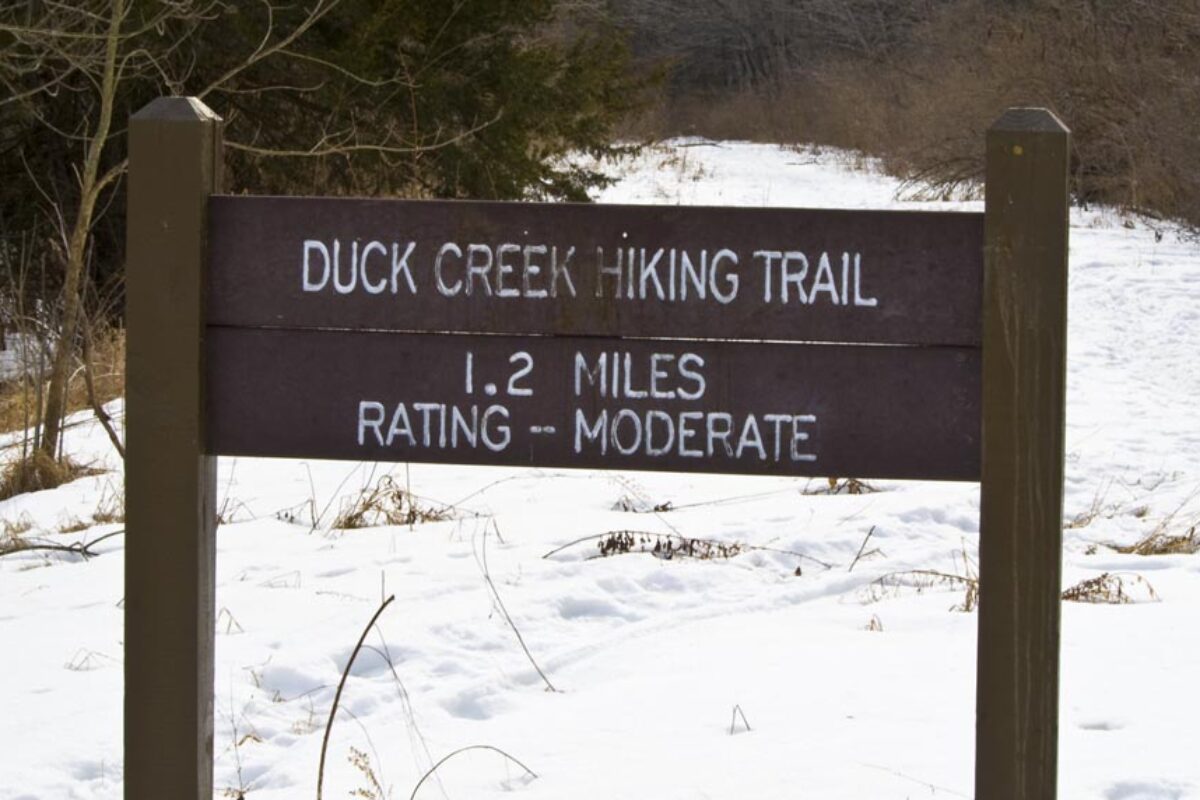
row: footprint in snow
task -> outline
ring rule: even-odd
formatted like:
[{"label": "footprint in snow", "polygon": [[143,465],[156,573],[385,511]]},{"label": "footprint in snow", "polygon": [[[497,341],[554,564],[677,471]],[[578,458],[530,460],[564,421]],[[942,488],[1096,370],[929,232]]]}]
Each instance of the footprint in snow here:
[{"label": "footprint in snow", "polygon": [[1180,785],[1166,782],[1128,781],[1122,781],[1111,786],[1105,794],[1106,800],[1183,800],[1187,795],[1187,788]]}]

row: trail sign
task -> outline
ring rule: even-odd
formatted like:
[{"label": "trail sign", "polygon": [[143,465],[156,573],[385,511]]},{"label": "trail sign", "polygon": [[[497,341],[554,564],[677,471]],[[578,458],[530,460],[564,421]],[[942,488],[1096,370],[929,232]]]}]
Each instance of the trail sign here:
[{"label": "trail sign", "polygon": [[228,454],[773,474],[978,479],[983,214],[933,213],[216,196],[210,200],[207,318],[207,406],[210,449]]},{"label": "trail sign", "polygon": [[1055,796],[1066,302],[1068,131],[1041,109],[1010,109],[989,132],[986,214],[617,206],[221,196],[221,120],[195,99],[163,98],[134,115],[129,126],[125,797],[210,798],[212,786],[215,458],[218,454],[404,461],[982,481],[976,798],[1038,800]]}]

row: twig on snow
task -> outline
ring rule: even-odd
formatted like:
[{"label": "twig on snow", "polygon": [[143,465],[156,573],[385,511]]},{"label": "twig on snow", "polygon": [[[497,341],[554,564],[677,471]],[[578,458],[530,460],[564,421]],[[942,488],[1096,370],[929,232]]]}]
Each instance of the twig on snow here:
[{"label": "twig on snow", "polygon": [[524,770],[529,775],[536,780],[539,776],[520,761],[508,753],[496,747],[489,745],[478,744],[464,747],[454,751],[441,759],[428,771],[424,774],[415,786],[408,800],[415,800],[420,788],[430,776],[434,774],[438,768],[452,758],[462,753],[474,750],[488,750],[498,753]]},{"label": "twig on snow", "polygon": [[732,713],[730,731],[730,735],[734,735],[737,717],[740,716],[747,733],[752,730],[740,706],[735,704]]},{"label": "twig on snow", "polygon": [[[849,566],[847,572],[851,572],[861,558],[863,557],[866,546],[875,530],[875,526],[872,526],[867,533],[855,557]],[[871,552],[877,552],[877,548],[876,550]]]},{"label": "twig on snow", "polygon": [[347,662],[338,685],[328,718],[324,734],[320,753],[317,788],[316,794],[317,800],[322,800],[323,782],[327,749],[333,723],[337,713],[341,695],[353,664],[367,636],[376,623],[381,614],[396,597],[392,595],[384,600],[378,608],[363,631]]},{"label": "twig on snow", "polygon": [[64,545],[45,542],[40,540],[28,541],[23,541],[9,548],[0,548],[0,557],[20,553],[35,551],[62,552],[81,556],[85,559],[98,556],[91,548],[108,539],[125,533],[124,529],[110,532],[91,541],[79,541]]},{"label": "twig on snow", "polygon": [[559,692],[537,663],[525,642],[521,633],[509,613],[490,575],[486,555],[486,544],[488,531],[485,525],[483,534],[481,567],[484,579],[497,605],[516,637],[525,654],[532,665],[544,682],[549,692]]}]

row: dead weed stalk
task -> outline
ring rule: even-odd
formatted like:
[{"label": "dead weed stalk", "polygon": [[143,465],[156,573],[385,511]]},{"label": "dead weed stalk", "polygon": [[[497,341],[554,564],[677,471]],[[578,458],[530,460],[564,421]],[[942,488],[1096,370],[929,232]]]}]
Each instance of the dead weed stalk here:
[{"label": "dead weed stalk", "polygon": [[950,607],[950,610],[968,613],[976,609],[979,601],[979,582],[977,576],[956,574],[934,570],[916,569],[888,573],[873,580],[864,589],[864,602],[873,603],[890,598],[897,597],[907,591],[912,591],[918,594],[934,589],[962,590],[964,594],[963,600]]},{"label": "dead weed stalk", "polygon": [[1064,530],[1072,530],[1081,529],[1088,526],[1098,517],[1110,518],[1119,510],[1119,506],[1114,505],[1106,508],[1105,500],[1113,482],[1109,481],[1104,483],[1098,488],[1091,501],[1088,508],[1077,514],[1063,525]]},{"label": "dead weed stalk", "polygon": [[801,491],[802,495],[855,495],[880,492],[878,488],[871,484],[856,478],[848,478],[828,477],[825,481],[814,486],[810,480]]},{"label": "dead weed stalk", "polygon": [[359,494],[345,502],[330,525],[332,529],[347,530],[386,525],[411,525],[422,523],[444,521],[453,517],[452,509],[446,506],[436,507],[423,505],[418,502],[417,498],[388,475],[383,477],[372,486],[365,487]]},{"label": "dead weed stalk", "polygon": [[693,558],[701,560],[728,559],[750,551],[777,553],[811,561],[827,569],[831,569],[833,565],[800,552],[737,542],[724,542],[717,540],[687,536],[676,533],[661,533],[632,530],[617,530],[578,538],[544,553],[542,558],[547,559],[573,547],[590,542],[596,542],[597,552],[584,558],[588,560],[632,553],[646,553],[665,560],[677,558]]},{"label": "dead weed stalk", "polygon": [[34,450],[25,457],[13,460],[0,473],[0,500],[8,499],[24,493],[51,489],[83,477],[102,474],[103,470],[88,465],[80,464],[67,457],[57,459],[40,450]]},{"label": "dead weed stalk", "polygon": [[1170,534],[1163,530],[1157,529],[1147,536],[1132,545],[1124,546],[1113,546],[1119,553],[1144,556],[1184,554],[1188,555],[1200,552],[1200,540],[1197,536],[1197,525],[1193,525],[1186,532],[1179,534]]},{"label": "dead weed stalk", "polygon": [[320,752],[316,793],[317,800],[322,800],[326,755],[333,724],[344,688],[354,662],[364,643],[367,636],[385,610],[396,599],[393,594],[384,599],[381,603],[362,632],[348,659],[338,684],[326,724]]},{"label": "dead weed stalk", "polygon": [[509,613],[497,588],[491,576],[487,560],[486,546],[488,533],[488,529],[485,524],[482,538],[481,553],[477,558],[483,577],[497,608],[504,617],[529,661],[544,683],[547,691],[554,693],[559,692],[534,658],[519,629]]},{"label": "dead weed stalk", "polygon": [[1081,581],[1063,592],[1062,597],[1063,601],[1099,604],[1131,604],[1139,601],[1130,590],[1136,588],[1143,589],[1149,602],[1157,602],[1160,598],[1148,581],[1141,576],[1133,573],[1106,573]]},{"label": "dead weed stalk", "polygon": [[1194,554],[1200,551],[1200,540],[1197,536],[1197,529],[1200,525],[1200,518],[1181,524],[1186,530],[1180,533],[1173,532],[1177,516],[1196,496],[1197,492],[1193,492],[1156,524],[1152,531],[1140,540],[1131,545],[1108,545],[1121,554],[1146,556],[1161,555]]}]

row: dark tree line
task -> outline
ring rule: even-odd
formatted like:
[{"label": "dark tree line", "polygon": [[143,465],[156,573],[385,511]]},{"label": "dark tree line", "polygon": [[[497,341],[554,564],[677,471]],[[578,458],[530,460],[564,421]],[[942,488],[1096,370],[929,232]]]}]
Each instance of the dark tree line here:
[{"label": "dark tree line", "polygon": [[673,64],[670,85],[673,95],[733,89],[763,89],[776,92],[834,60],[849,59],[880,63],[910,42],[913,30],[951,0],[611,0],[617,15],[633,32],[634,49],[641,55]]},{"label": "dark tree line", "polygon": [[39,450],[52,457],[58,446],[65,394],[80,348],[81,320],[100,305],[119,317],[124,229],[125,126],[130,114],[158,95],[196,95],[226,119],[227,187],[233,191],[450,197],[581,199],[605,177],[565,157],[570,153],[615,154],[613,126],[637,106],[647,82],[631,65],[624,35],[597,0],[263,0],[252,4],[222,0],[0,0],[0,306],[28,309],[32,298],[48,309],[58,333],[44,402]]},{"label": "dark tree line", "polygon": [[[316,3],[231,3],[200,0],[45,2],[0,2],[0,233],[7,241],[38,228],[53,227],[74,211],[88,145],[100,135],[99,172],[118,167],[93,223],[92,263],[102,281],[119,269],[122,225],[119,197],[125,121],[130,113],[160,93],[197,94],[226,119],[232,190],[399,194],[407,196],[512,198],[530,195],[579,199],[603,177],[560,160],[568,152],[612,153],[613,124],[636,106],[645,81],[631,70],[625,39],[597,4],[559,0],[326,0]],[[103,86],[106,25],[113,9],[121,7],[109,129],[97,131],[105,93]]]},{"label": "dark tree line", "polygon": [[982,133],[1007,105],[1041,105],[1057,111],[1074,131],[1073,191],[1080,202],[1102,202],[1200,225],[1200,48],[1200,5],[1194,0],[611,0],[641,58],[665,60],[673,66],[655,126],[659,132],[700,132],[719,136],[827,143],[857,149],[882,157],[891,170],[912,180],[914,189],[939,193],[971,189],[982,176]]}]

